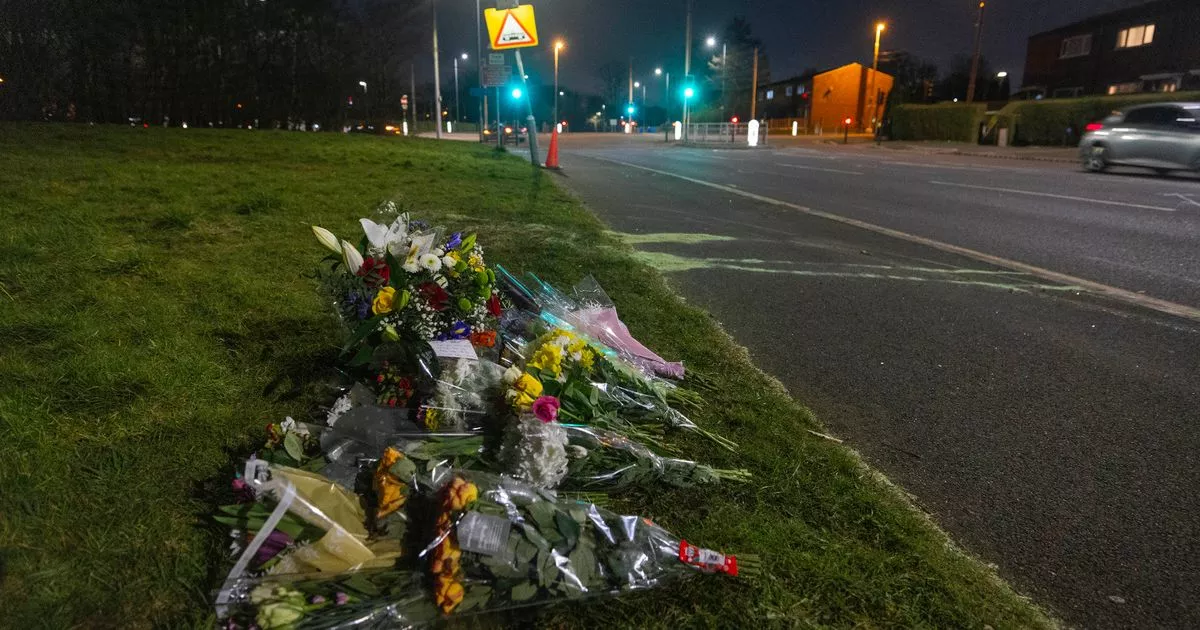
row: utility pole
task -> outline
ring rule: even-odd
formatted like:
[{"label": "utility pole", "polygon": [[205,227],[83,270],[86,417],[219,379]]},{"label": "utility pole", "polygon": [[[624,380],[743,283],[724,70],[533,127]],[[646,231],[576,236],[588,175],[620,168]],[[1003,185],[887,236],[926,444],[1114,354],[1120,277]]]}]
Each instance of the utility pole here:
[{"label": "utility pole", "polygon": [[758,60],[759,56],[757,46],[754,50],[752,78],[752,89],[751,112],[750,120],[756,119],[757,92],[758,78]]},{"label": "utility pole", "polygon": [[515,58],[517,63],[518,71],[522,78],[523,95],[528,106],[527,127],[527,133],[529,140],[531,163],[536,167],[540,166],[538,155],[537,134],[538,131],[532,105],[532,96],[529,91],[522,59],[521,51],[519,48],[514,50]]},{"label": "utility pole", "polygon": [[874,49],[873,61],[869,95],[871,104],[871,119],[872,131],[874,132],[878,129],[877,125],[878,111],[877,87],[876,83],[877,79],[881,37],[886,27],[882,21],[876,24],[876,33]]},{"label": "utility pole", "polygon": [[440,74],[438,41],[437,18],[436,0],[431,0],[431,5],[433,9],[433,20],[432,43],[434,67],[434,81],[435,97],[434,102],[436,110],[436,122],[435,137],[440,140],[442,137],[442,103],[440,89]]},{"label": "utility pole", "polygon": [[415,63],[410,65],[411,100],[412,116],[412,128],[411,132],[413,136],[417,135],[417,95],[415,89]]},{"label": "utility pole", "polygon": [[630,57],[628,79],[628,103],[632,106],[634,99],[634,90],[633,67],[633,57]]},{"label": "utility pole", "polygon": [[460,99],[460,91],[458,77],[458,57],[454,57],[453,62],[455,97],[454,101],[455,107],[455,124],[461,122]]},{"label": "utility pole", "polygon": [[981,39],[984,17],[985,2],[981,0],[978,6],[978,15],[976,23],[975,45],[966,99],[966,103],[972,103],[974,100],[981,54]]},{"label": "utility pole", "polygon": [[482,52],[481,9],[481,5],[480,0],[476,0],[476,23],[477,33],[476,37],[477,49],[477,53],[478,81],[482,94],[479,100],[477,129],[480,143],[484,141],[484,136],[483,132],[486,125],[488,117],[487,112],[487,97],[486,90],[482,86],[483,59]]},{"label": "utility pole", "polygon": [[727,65],[727,42],[722,42],[722,68],[721,91],[721,105],[722,119],[725,118],[727,95],[726,97]]},{"label": "utility pole", "polygon": [[[693,0],[687,0],[686,11],[685,57],[684,90],[686,91],[691,82],[690,76],[690,71],[692,40],[692,22]],[[685,94],[683,101],[683,141],[686,143],[688,139],[688,131],[690,119],[689,114],[689,100]]]}]

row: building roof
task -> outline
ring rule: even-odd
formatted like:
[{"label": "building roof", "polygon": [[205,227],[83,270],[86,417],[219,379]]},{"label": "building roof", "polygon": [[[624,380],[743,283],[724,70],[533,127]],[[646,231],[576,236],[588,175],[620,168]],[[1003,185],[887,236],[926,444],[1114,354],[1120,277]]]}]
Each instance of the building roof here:
[{"label": "building roof", "polygon": [[1165,9],[1182,8],[1195,6],[1195,0],[1156,0],[1136,5],[1089,17],[1089,18],[1032,35],[1030,39],[1053,35],[1075,32],[1091,27],[1135,17],[1148,13]]}]

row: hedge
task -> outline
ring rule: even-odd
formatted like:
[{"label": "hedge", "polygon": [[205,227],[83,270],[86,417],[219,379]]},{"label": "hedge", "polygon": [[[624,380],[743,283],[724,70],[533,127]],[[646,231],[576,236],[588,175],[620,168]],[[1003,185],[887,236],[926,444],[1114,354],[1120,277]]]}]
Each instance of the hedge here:
[{"label": "hedge", "polygon": [[1077,144],[1085,126],[1089,123],[1101,120],[1116,110],[1134,105],[1155,102],[1200,101],[1200,92],[1183,93],[1160,93],[1012,102],[995,115],[998,127],[1009,129],[1013,144],[1027,145],[1070,146]]},{"label": "hedge", "polygon": [[980,125],[984,120],[986,104],[958,104],[919,105],[905,104],[896,106],[892,111],[892,119],[891,138],[898,140],[936,140],[970,142],[977,142]]}]

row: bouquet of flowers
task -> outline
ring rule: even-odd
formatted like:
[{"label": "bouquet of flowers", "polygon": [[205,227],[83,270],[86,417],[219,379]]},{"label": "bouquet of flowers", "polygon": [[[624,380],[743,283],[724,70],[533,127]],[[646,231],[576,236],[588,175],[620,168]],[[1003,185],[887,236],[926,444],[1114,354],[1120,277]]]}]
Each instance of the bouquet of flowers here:
[{"label": "bouquet of flowers", "polygon": [[569,423],[584,424],[615,432],[665,448],[659,437],[665,429],[683,429],[699,433],[725,448],[735,451],[736,443],[698,427],[671,405],[698,405],[696,396],[657,380],[648,379],[639,371],[607,356],[602,349],[583,336],[562,328],[553,328],[525,346],[520,353],[525,358],[524,370],[514,365],[503,376],[508,388],[504,397],[517,413],[529,411],[536,400],[543,396],[555,397],[560,405],[558,412]]},{"label": "bouquet of flowers", "polygon": [[324,579],[289,582],[263,581],[236,600],[235,617],[268,621],[284,620],[294,628],[396,627],[421,624],[437,619],[527,606],[546,605],[585,597],[614,596],[632,590],[652,588],[707,572],[743,577],[759,570],[757,557],[737,557],[699,548],[674,536],[648,519],[618,515],[592,504],[560,499],[551,493],[511,480],[480,472],[453,470],[420,493],[428,498],[432,527],[417,563],[380,571],[360,571]]},{"label": "bouquet of flowers", "polygon": [[473,234],[452,233],[448,237],[403,213],[398,213],[394,204],[388,203],[381,208],[381,215],[393,220],[380,223],[365,218],[360,220],[365,235],[357,246],[318,226],[311,227],[319,242],[332,252],[319,276],[339,315],[351,331],[344,350],[353,357],[351,365],[365,365],[375,357],[376,350],[390,343],[458,339],[470,340],[478,346],[495,345],[494,322],[501,313],[500,298],[494,291],[495,273],[485,265],[482,248]]}]

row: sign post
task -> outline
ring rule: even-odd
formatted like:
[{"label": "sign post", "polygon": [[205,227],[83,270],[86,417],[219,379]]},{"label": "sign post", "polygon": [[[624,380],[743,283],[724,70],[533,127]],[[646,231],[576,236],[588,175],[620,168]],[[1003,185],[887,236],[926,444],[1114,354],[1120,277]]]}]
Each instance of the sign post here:
[{"label": "sign post", "polygon": [[[533,6],[513,4],[512,8],[485,10],[484,15],[488,28],[491,49],[499,51],[513,49],[522,84],[522,94],[526,101],[527,109],[527,126],[531,161],[535,166],[539,166],[537,142],[537,126],[532,105],[532,97],[528,88],[520,47],[536,47],[539,43]],[[498,0],[498,6],[505,0]]]}]

